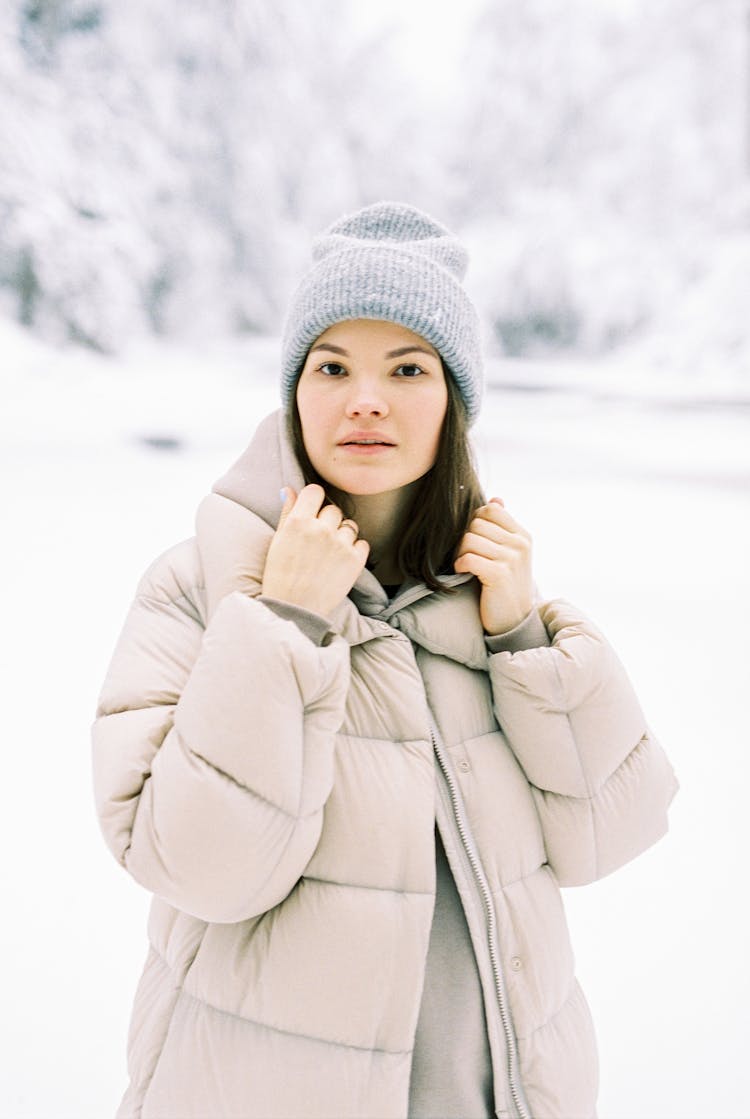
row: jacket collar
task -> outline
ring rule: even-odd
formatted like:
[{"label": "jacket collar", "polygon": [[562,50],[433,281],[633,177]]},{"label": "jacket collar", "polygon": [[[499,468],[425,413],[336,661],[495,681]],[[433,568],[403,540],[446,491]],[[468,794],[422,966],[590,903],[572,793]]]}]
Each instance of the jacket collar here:
[{"label": "jacket collar", "polygon": [[[397,630],[403,632],[416,644],[434,653],[447,656],[473,668],[486,669],[487,653],[477,607],[478,587],[472,575],[454,574],[440,580],[448,587],[459,588],[453,595],[436,595],[421,582],[406,582],[392,603],[376,577],[366,568],[359,577],[348,597],[334,612],[332,619],[335,629],[353,646]],[[288,484],[298,492],[305,485],[302,471],[293,451],[283,410],[279,409],[261,422],[247,448],[225,474],[212,487],[214,492],[241,505],[259,518],[258,532],[269,533],[277,528],[281,508],[280,489]]]},{"label": "jacket collar", "polygon": [[238,503],[257,515],[274,531],[277,527],[282,505],[280,491],[283,486],[290,485],[298,492],[305,485],[302,472],[291,445],[283,411],[279,409],[268,416],[260,423],[249,445],[227,472],[213,485],[213,491]]}]

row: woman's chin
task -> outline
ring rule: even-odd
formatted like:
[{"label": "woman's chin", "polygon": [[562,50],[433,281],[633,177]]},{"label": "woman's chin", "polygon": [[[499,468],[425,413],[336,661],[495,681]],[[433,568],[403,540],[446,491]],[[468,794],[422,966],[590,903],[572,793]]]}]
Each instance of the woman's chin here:
[{"label": "woman's chin", "polygon": [[401,482],[396,482],[392,479],[378,479],[373,477],[369,479],[355,478],[342,478],[330,479],[329,484],[338,492],[354,498],[365,498],[399,494],[412,488],[419,479],[413,479]]},{"label": "woman's chin", "polygon": [[394,480],[389,478],[377,475],[374,471],[370,471],[368,476],[358,472],[342,473],[337,473],[328,477],[328,484],[338,492],[357,497],[373,496],[402,488],[397,482],[394,486]]}]

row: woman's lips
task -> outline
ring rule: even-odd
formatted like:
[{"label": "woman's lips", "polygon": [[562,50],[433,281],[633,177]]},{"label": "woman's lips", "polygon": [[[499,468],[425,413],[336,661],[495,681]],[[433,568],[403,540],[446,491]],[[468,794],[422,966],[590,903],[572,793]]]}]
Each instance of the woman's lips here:
[{"label": "woman's lips", "polygon": [[353,442],[339,444],[340,449],[355,455],[376,455],[394,449],[394,444],[380,443],[358,443]]},{"label": "woman's lips", "polygon": [[355,455],[377,455],[394,448],[395,444],[384,434],[376,431],[358,431],[354,430],[339,442],[338,446],[348,452]]}]

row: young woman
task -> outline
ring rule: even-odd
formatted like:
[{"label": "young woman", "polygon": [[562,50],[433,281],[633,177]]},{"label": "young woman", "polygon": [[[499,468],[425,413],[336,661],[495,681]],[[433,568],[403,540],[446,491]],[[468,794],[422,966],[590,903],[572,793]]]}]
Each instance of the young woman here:
[{"label": "young woman", "polygon": [[535,602],[529,535],[497,498],[484,499],[471,462],[466,433],[480,406],[481,372],[476,316],[461,285],[466,254],[446,229],[410,206],[382,202],[341,220],[315,242],[314,263],[293,300],[283,346],[282,409],[260,425],[248,449],[199,507],[196,536],[159,558],[142,579],[103,688],[94,733],[96,796],[104,834],[117,859],[153,894],[148,958],[136,998],[129,1045],[130,1085],[118,1113],[121,1119],[489,1117],[580,1119],[595,1115],[598,1064],[589,1012],[575,977],[559,886],[592,882],[634,857],[662,835],[676,782],[613,651],[582,613],[564,601]]}]

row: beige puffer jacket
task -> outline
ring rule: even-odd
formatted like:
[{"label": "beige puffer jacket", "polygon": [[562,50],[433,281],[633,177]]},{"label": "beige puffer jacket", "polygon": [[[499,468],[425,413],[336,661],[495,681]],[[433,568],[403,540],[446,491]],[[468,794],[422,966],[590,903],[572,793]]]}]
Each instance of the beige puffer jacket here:
[{"label": "beige puffer jacket", "polygon": [[[116,857],[154,896],[149,926],[150,952],[135,1000],[129,1048],[131,1083],[118,1113],[121,1119],[404,1118],[435,889],[434,825],[436,817],[473,938],[486,1005],[498,1116],[579,1119],[595,1114],[596,1051],[589,1013],[575,976],[559,885],[587,883],[619,867],[661,837],[676,784],[670,765],[649,732],[625,673],[601,634],[575,609],[559,600],[540,605],[552,646],[489,656],[478,615],[476,582],[463,576],[451,577],[459,592],[445,597],[413,585],[391,603],[367,571],[334,616],[335,634],[319,648],[295,626],[255,599],[284,484],[303,484],[277,414],[263,423],[248,451],[202,506],[197,535],[159,558],[141,582],[105,681],[93,734],[96,799],[105,838]],[[256,576],[241,592],[228,583],[207,602],[203,569],[224,545],[212,537],[217,525],[231,523]]]}]

